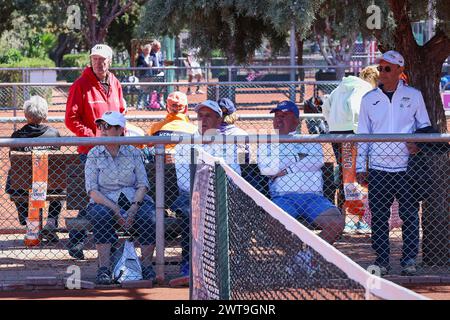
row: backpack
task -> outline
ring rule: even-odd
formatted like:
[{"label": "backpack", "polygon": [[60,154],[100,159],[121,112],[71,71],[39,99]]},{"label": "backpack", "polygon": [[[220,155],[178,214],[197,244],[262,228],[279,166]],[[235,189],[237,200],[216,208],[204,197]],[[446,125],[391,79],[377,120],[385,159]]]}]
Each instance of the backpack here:
[{"label": "backpack", "polygon": [[114,282],[121,283],[127,281],[143,280],[141,263],[139,258],[137,255],[133,242],[130,240],[126,240],[123,245],[121,250],[122,254],[118,259],[114,267],[113,272]]}]

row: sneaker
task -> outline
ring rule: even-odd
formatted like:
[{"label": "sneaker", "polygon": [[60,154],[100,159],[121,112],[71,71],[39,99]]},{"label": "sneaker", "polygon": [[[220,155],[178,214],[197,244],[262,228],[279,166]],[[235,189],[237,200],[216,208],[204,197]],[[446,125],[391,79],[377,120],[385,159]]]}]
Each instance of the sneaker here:
[{"label": "sneaker", "polygon": [[83,251],[83,245],[82,243],[78,243],[78,244],[69,248],[68,252],[71,257],[77,260],[83,260],[85,259]]},{"label": "sneaker", "polygon": [[60,240],[59,239],[56,232],[57,232],[55,226],[51,225],[46,225],[41,231],[40,233],[42,240],[47,242],[49,244],[54,244],[58,242]]},{"label": "sneaker", "polygon": [[152,265],[148,265],[150,266],[143,266],[142,269],[142,276],[144,280],[155,280],[156,278],[156,274],[154,270]]},{"label": "sneaker", "polygon": [[373,265],[379,268],[379,274],[381,277],[385,276],[389,274],[390,270],[391,269],[389,265],[383,265],[376,262]]},{"label": "sneaker", "polygon": [[360,234],[364,234],[372,232],[368,224],[364,222],[360,221],[358,221],[355,226],[356,229],[356,233]]},{"label": "sneaker", "polygon": [[180,274],[183,276],[189,276],[190,269],[189,262],[185,262],[187,263],[183,263],[180,269]]},{"label": "sneaker", "polygon": [[286,270],[288,274],[293,275],[296,273],[300,273],[305,274],[309,277],[311,277],[320,271],[320,266],[315,264],[313,260],[313,254],[309,249],[304,251],[299,251],[295,257],[293,258],[291,266],[287,266]]},{"label": "sneaker", "polygon": [[346,233],[354,233],[357,229],[357,228],[354,222],[350,220],[350,221],[345,224],[345,227],[343,232]]},{"label": "sneaker", "polygon": [[204,91],[203,91],[199,89],[198,90],[197,89],[195,93],[198,94],[204,94]]},{"label": "sneaker", "polygon": [[416,263],[414,260],[410,260],[405,263],[404,264],[401,273],[401,275],[406,276],[414,276],[417,274],[417,270]]},{"label": "sneaker", "polygon": [[193,94],[191,90],[189,88],[186,93],[186,95],[192,95]]},{"label": "sneaker", "polygon": [[107,267],[101,267],[97,270],[96,283],[96,284],[103,285],[110,285],[112,282],[111,273]]}]

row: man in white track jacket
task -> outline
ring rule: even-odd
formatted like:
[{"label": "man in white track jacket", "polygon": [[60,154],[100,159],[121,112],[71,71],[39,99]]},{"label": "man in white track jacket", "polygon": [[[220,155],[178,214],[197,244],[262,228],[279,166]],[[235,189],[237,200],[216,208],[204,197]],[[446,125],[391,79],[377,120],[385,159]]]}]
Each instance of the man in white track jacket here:
[{"label": "man in white track jacket", "polygon": [[[403,221],[402,232],[403,245],[401,263],[403,275],[412,275],[416,273],[416,259],[419,247],[419,235],[418,202],[412,195],[411,184],[407,177],[406,172],[409,155],[417,152],[418,148],[414,143],[384,142],[382,143],[360,143],[358,147],[357,168],[357,178],[359,183],[365,183],[368,179],[369,191],[369,204],[372,214],[372,247],[376,254],[375,264],[379,267],[382,275],[387,274],[390,268],[389,225],[390,207],[395,197],[398,201],[400,206],[399,214]],[[366,134],[414,133],[416,129],[430,126],[430,122],[421,92],[406,85],[400,77],[404,69],[404,60],[400,53],[393,51],[385,52],[379,62],[380,86],[362,97],[357,134]]]}]

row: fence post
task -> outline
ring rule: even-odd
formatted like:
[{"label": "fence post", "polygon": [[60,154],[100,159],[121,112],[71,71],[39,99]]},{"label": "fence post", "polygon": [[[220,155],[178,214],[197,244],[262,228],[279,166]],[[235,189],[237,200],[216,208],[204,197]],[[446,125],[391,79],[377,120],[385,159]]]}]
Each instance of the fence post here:
[{"label": "fence post", "polygon": [[164,269],[165,263],[164,259],[165,247],[165,231],[164,218],[165,202],[164,195],[165,189],[164,184],[165,176],[165,149],[164,145],[155,145],[155,196],[156,218],[156,271],[157,279],[164,279]]},{"label": "fence post", "polygon": [[216,198],[215,205],[216,215],[217,233],[216,237],[217,241],[218,270],[219,278],[219,298],[222,300],[230,300],[230,276],[229,253],[229,238],[228,227],[227,184],[227,179],[225,171],[219,163],[215,163],[215,182]]},{"label": "fence post", "polygon": [[[17,86],[14,85],[12,88],[12,98],[13,116],[16,117],[17,117]],[[13,127],[14,131],[18,130],[17,129],[17,124],[18,123],[14,122]]]}]

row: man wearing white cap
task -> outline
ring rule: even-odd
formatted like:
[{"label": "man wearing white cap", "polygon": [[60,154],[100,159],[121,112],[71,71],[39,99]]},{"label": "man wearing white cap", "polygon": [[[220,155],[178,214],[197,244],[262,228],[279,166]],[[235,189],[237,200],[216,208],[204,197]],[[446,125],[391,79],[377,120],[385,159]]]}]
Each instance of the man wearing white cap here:
[{"label": "man wearing white cap", "polygon": [[[90,66],[87,66],[80,77],[74,82],[70,88],[66,104],[65,121],[66,127],[78,137],[91,137],[100,136],[101,132],[97,127],[95,121],[101,117],[107,111],[117,111],[122,113],[125,111],[125,107],[121,85],[117,78],[109,71],[112,59],[112,49],[108,46],[104,44],[97,44],[91,49],[90,60]],[[85,232],[73,230],[69,233],[69,254],[76,259],[85,259],[82,250],[84,238],[86,237]],[[85,163],[87,154],[92,147],[88,146],[79,146],[78,151],[81,161]],[[84,215],[84,210],[80,210],[80,216]]]},{"label": "man wearing white cap", "polygon": [[[76,136],[83,137],[92,137],[99,136],[100,132],[95,125],[95,120],[99,118],[107,111],[115,111],[124,112],[125,108],[121,84],[117,78],[109,71],[112,59],[112,49],[108,46],[104,44],[97,44],[91,49],[90,60],[90,66],[86,67],[82,74],[73,84],[70,88],[69,95],[67,99],[65,118],[65,123],[68,129],[72,131]],[[87,154],[91,147],[81,146],[77,149],[80,154]]]},{"label": "man wearing white cap", "polygon": [[[387,274],[390,268],[389,227],[390,207],[396,197],[400,205],[399,214],[403,221],[402,230],[403,247],[401,260],[402,274],[407,275],[414,275],[416,271],[416,260],[419,248],[419,220],[418,213],[419,205],[411,186],[411,182],[406,173],[409,157],[419,150],[414,143],[385,142],[381,143],[360,143],[358,147],[357,168],[357,177],[359,184],[368,182],[369,190],[369,204],[372,214],[372,247],[376,254],[375,265],[379,267],[382,275]],[[362,97],[357,134],[367,134],[412,133],[419,129],[430,125],[430,121],[421,92],[405,84],[401,78],[404,68],[404,59],[401,54],[395,51],[387,51],[379,61],[379,87],[369,92]]]}]

